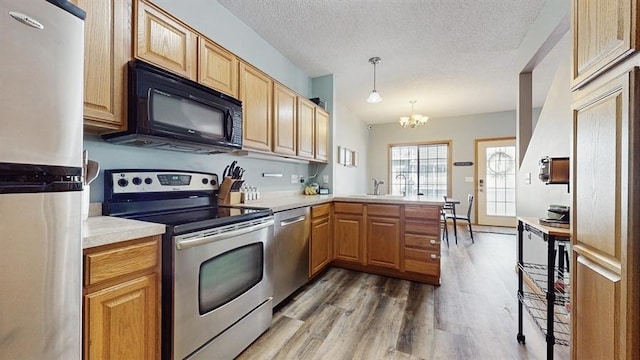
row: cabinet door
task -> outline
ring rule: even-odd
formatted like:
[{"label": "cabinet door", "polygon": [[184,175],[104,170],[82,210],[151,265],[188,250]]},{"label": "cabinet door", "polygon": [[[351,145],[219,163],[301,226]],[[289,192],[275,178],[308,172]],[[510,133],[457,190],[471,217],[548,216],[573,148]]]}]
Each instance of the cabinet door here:
[{"label": "cabinet door", "polygon": [[159,330],[159,309],[160,299],[158,293],[158,279],[156,274],[150,274],[85,296],[85,359],[159,359],[158,338]]},{"label": "cabinet door", "polygon": [[636,2],[628,0],[593,0],[587,1],[573,0],[572,13],[573,57],[572,62],[573,86],[578,86],[601,73],[637,49],[636,18]]},{"label": "cabinet door", "polygon": [[314,276],[317,273],[325,268],[329,264],[332,259],[331,225],[330,218],[329,216],[325,216],[312,220],[311,240],[310,251],[310,277]]},{"label": "cabinet door", "polygon": [[199,57],[198,82],[234,97],[238,98],[238,61],[236,56],[204,37],[200,37],[198,51]]},{"label": "cabinet door", "polygon": [[136,18],[135,56],[185,77],[195,81],[197,69],[197,35],[184,25],[142,0],[138,0]]},{"label": "cabinet door", "polygon": [[132,6],[131,0],[108,0],[102,1],[80,0],[71,1],[86,11],[85,28],[84,85],[84,123],[87,130],[91,132],[101,132],[126,129],[127,120],[127,62],[132,58],[131,47],[132,30],[131,26]]},{"label": "cabinet door", "polygon": [[315,140],[314,138],[315,132],[314,128],[315,124],[314,120],[315,116],[315,107],[313,103],[303,98],[298,97],[297,107],[298,115],[298,133],[297,135],[298,139],[297,156],[309,159],[314,159],[315,149]]},{"label": "cabinet door", "polygon": [[363,244],[364,234],[363,217],[359,215],[343,214],[335,214],[334,219],[334,255],[335,259],[362,264],[364,251]]},{"label": "cabinet door", "polygon": [[267,151],[271,151],[272,103],[272,80],[267,76],[258,70],[247,64],[240,62],[240,99],[243,103],[243,147],[253,149]]},{"label": "cabinet door", "polygon": [[584,88],[586,94],[574,104],[572,171],[573,190],[572,229],[573,272],[571,281],[572,301],[572,355],[574,359],[589,358],[631,358],[637,355],[640,324],[640,291],[637,286],[640,276],[638,269],[640,256],[637,228],[640,217],[637,211],[639,203],[638,167],[640,163],[637,157],[639,147],[638,138],[638,71],[634,70],[594,89]]},{"label": "cabinet door", "polygon": [[315,159],[324,162],[328,162],[328,145],[329,117],[328,113],[321,109],[315,106]]},{"label": "cabinet door", "polygon": [[367,264],[372,265],[395,269],[400,269],[400,220],[395,218],[369,217],[367,221]]},{"label": "cabinet door", "polygon": [[295,93],[278,83],[274,83],[274,108],[273,131],[273,152],[285,155],[296,155],[297,121],[297,113],[296,109],[297,101],[297,97]]}]

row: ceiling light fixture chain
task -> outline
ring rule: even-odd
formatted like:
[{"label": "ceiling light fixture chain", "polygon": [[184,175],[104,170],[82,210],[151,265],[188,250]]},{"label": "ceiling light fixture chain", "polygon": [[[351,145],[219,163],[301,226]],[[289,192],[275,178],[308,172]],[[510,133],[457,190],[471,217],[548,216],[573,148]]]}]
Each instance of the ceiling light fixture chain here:
[{"label": "ceiling light fixture chain", "polygon": [[425,125],[430,117],[419,114],[414,114],[414,105],[418,100],[410,100],[411,106],[411,116],[404,116],[400,117],[399,122],[402,127],[407,127],[414,128],[421,125]]},{"label": "ceiling light fixture chain", "polygon": [[373,89],[368,98],[367,97],[367,102],[370,103],[378,103],[382,101],[382,98],[376,89],[376,65],[380,63],[382,58],[378,57],[373,57],[369,59],[369,63],[373,64],[374,69],[373,84]]}]

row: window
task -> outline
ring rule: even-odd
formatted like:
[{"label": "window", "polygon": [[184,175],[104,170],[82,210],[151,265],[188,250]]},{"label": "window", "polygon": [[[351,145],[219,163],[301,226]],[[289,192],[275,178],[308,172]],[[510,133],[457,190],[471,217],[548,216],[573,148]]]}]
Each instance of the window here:
[{"label": "window", "polygon": [[404,194],[408,196],[420,194],[432,197],[441,197],[447,195],[448,191],[449,177],[449,143],[431,143],[427,144],[407,145],[390,145],[391,172],[391,192],[395,195],[400,195]]}]

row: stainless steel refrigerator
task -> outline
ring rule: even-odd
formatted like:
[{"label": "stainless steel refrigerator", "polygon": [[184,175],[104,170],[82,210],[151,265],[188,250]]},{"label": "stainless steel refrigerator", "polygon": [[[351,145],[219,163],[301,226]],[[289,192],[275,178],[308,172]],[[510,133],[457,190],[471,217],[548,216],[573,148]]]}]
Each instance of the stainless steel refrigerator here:
[{"label": "stainless steel refrigerator", "polygon": [[82,141],[84,22],[85,12],[64,0],[0,0],[0,139],[0,359],[81,359],[81,267],[82,251],[81,240]]}]

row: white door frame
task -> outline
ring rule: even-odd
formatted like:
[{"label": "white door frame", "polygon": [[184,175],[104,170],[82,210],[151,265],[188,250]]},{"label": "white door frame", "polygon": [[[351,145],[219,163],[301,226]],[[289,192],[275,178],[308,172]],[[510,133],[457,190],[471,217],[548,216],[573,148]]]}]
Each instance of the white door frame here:
[{"label": "white door frame", "polygon": [[[475,177],[474,193],[475,195],[474,200],[475,204],[474,217],[475,219],[474,224],[481,224],[479,216],[480,208],[479,185],[479,178],[480,166],[484,166],[484,164],[480,164],[479,161],[480,155],[478,150],[480,143],[484,142],[499,141],[512,140],[515,146],[516,137],[498,137],[494,138],[481,138],[475,139],[475,164],[476,162],[474,178]],[[512,227],[516,225],[514,216],[514,221]],[[497,226],[506,226],[504,225],[494,225]],[[517,158],[516,161],[516,167],[517,165]],[[516,172],[516,178],[517,176],[517,170]]]}]

